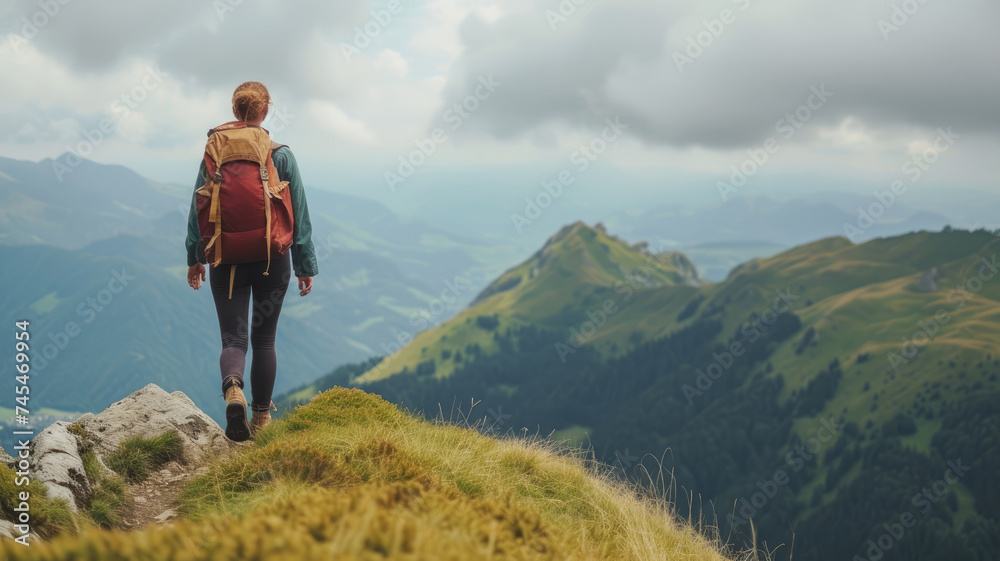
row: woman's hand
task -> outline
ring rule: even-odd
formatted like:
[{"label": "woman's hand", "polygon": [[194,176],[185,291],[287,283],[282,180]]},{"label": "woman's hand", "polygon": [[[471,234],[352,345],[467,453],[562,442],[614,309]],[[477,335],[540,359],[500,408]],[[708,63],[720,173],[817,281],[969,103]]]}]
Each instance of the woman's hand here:
[{"label": "woman's hand", "polygon": [[311,292],[313,284],[313,277],[298,277],[298,287],[300,291],[300,296],[304,296]]},{"label": "woman's hand", "polygon": [[205,280],[205,268],[203,264],[199,262],[189,268],[187,276],[188,284],[197,291],[200,288],[201,282]]}]

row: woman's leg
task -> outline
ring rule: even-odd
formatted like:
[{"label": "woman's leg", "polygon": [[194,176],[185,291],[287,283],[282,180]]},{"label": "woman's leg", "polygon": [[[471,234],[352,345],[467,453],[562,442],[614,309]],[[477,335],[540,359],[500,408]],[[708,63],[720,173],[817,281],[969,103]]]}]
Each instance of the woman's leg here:
[{"label": "woman's leg", "polygon": [[290,253],[280,257],[272,258],[268,276],[263,276],[264,264],[255,270],[251,278],[253,306],[250,340],[253,351],[251,370],[251,388],[252,394],[251,409],[255,411],[267,411],[270,405],[276,376],[277,365],[275,349],[275,339],[278,321],[284,297],[292,276]]},{"label": "woman's leg", "polygon": [[222,343],[222,350],[220,356],[220,366],[223,394],[228,385],[235,383],[242,389],[244,385],[245,360],[248,347],[247,315],[251,296],[251,287],[246,279],[245,270],[241,270],[242,265],[236,266],[236,275],[233,283],[232,298],[229,297],[229,284],[232,265],[221,265],[217,267],[209,267],[210,283],[219,321]]}]

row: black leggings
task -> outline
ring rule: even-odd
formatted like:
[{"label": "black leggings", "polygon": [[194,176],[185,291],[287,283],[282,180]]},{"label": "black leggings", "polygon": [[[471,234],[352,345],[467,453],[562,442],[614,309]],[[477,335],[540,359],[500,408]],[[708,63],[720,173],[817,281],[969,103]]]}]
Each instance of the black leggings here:
[{"label": "black leggings", "polygon": [[[222,345],[220,364],[224,393],[226,388],[233,383],[244,389],[243,381],[248,341],[248,332],[253,351],[251,370],[252,410],[257,411],[267,411],[270,405],[275,381],[277,364],[275,350],[275,336],[282,303],[292,275],[289,253],[279,257],[272,257],[267,277],[262,274],[268,266],[266,261],[233,265],[221,265],[209,268],[210,284],[217,311],[220,326]],[[229,293],[232,267],[236,269],[232,279],[232,297]],[[248,310],[252,299],[252,312],[248,321]]]}]

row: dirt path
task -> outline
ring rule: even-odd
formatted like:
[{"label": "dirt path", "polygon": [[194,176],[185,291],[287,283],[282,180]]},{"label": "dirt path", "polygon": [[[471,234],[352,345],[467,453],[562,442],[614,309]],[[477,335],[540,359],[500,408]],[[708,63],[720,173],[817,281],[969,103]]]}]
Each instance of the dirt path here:
[{"label": "dirt path", "polygon": [[177,507],[179,497],[182,489],[191,479],[208,471],[208,466],[203,466],[193,470],[175,461],[171,461],[158,471],[150,475],[145,481],[128,486],[133,499],[133,505],[129,512],[123,516],[122,528],[126,530],[136,530],[150,523],[165,524],[178,516]]},{"label": "dirt path", "polygon": [[[131,509],[122,517],[122,529],[130,531],[139,529],[149,524],[165,525],[180,516],[178,501],[183,487],[196,477],[208,472],[208,465],[187,465],[177,461],[170,461],[143,481],[128,487],[133,501]],[[230,452],[240,449],[238,444]]]}]

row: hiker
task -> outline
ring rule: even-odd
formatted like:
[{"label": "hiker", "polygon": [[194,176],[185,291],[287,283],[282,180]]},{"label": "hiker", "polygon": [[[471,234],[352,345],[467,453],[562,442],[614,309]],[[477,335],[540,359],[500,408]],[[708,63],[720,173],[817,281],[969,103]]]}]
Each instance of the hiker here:
[{"label": "hiker", "polygon": [[[268,89],[260,82],[245,82],[236,88],[231,102],[235,120],[210,130],[191,203],[186,243],[189,285],[197,291],[205,279],[205,264],[211,262],[210,284],[220,326],[222,346],[220,358],[222,389],[226,404],[226,436],[235,441],[246,441],[271,422],[270,410],[276,409],[271,399],[276,375],[275,337],[279,315],[292,272],[297,276],[300,297],[310,294],[318,269],[306,199],[296,161],[288,147],[271,142],[268,131],[261,126],[271,104]],[[247,401],[243,392],[245,361],[248,348],[248,332],[253,351],[250,378],[252,419],[247,423]]]}]

